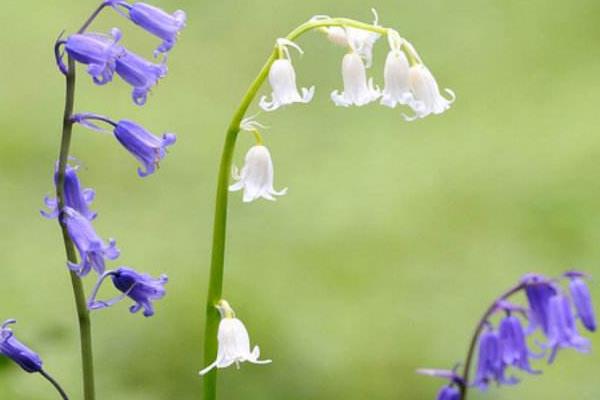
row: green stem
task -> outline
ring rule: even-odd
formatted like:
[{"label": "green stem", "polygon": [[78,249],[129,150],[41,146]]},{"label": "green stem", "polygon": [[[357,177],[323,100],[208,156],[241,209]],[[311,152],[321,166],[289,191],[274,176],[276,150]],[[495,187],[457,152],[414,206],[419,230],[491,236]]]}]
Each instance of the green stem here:
[{"label": "green stem", "polygon": [[57,381],[50,375],[45,371],[40,369],[39,373],[55,388],[60,395],[63,400],[69,400],[67,395],[63,389]]},{"label": "green stem", "polygon": [[[204,338],[204,364],[208,365],[214,361],[217,353],[217,335],[220,316],[216,306],[221,299],[222,294],[227,223],[228,188],[234,150],[240,128],[240,124],[248,109],[268,75],[271,66],[278,56],[278,46],[275,46],[272,52],[245,94],[232,118],[227,131],[219,168],[213,230],[213,238],[205,323]],[[307,31],[322,27],[339,26],[351,27],[376,32],[386,36],[389,29],[343,18],[334,18],[325,20],[308,21],[287,34],[286,39],[293,41]],[[217,370],[213,369],[204,376],[203,393],[204,400],[215,400],[217,387]]]}]

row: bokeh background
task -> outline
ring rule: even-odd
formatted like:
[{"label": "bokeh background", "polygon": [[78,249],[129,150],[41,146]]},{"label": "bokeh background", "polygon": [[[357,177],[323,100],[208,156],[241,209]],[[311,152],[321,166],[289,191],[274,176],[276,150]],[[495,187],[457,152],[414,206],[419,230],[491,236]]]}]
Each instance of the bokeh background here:
[{"label": "bokeh background", "polygon": [[[450,112],[408,124],[399,111],[373,104],[362,108],[336,108],[329,100],[329,91],[341,87],[340,64],[343,52],[315,32],[300,39],[306,55],[294,58],[299,84],[318,86],[315,101],[259,116],[270,128],[265,135],[276,165],[276,187],[289,186],[289,194],[275,203],[242,204],[239,193],[232,194],[224,292],[272,365],[227,370],[220,374],[220,399],[433,399],[441,382],[413,373],[418,366],[450,368],[463,357],[473,326],[490,300],[529,270],[551,275],[576,266],[600,277],[600,145],[598,104],[600,88],[600,3],[596,0],[549,2],[545,0],[429,0],[410,2],[375,0],[247,1],[156,0],[152,2],[168,10],[186,9],[189,24],[169,59],[169,73],[143,108],[131,104],[129,87],[121,81],[97,88],[80,67],[76,109],[137,120],[157,133],[174,130],[179,139],[157,174],[142,180],[136,174],[137,163],[109,136],[75,128],[72,153],[85,165],[80,175],[85,185],[96,188],[97,231],[105,237],[115,237],[123,253],[117,264],[169,275],[168,296],[157,304],[157,314],[151,319],[129,314],[126,302],[93,314],[98,398],[116,400],[199,399],[201,381],[203,325],[217,165],[228,119],[276,40],[315,13],[371,20],[370,7],[377,7],[383,24],[393,26],[414,43],[442,86],[454,89],[459,97]],[[1,265],[0,319],[17,318],[16,335],[42,355],[48,371],[59,379],[75,399],[81,398],[76,319],[57,223],[39,217],[43,196],[52,192],[52,170],[57,150],[65,84],[53,63],[52,44],[62,29],[73,32],[98,2],[89,0],[5,1],[0,16],[0,111]],[[528,377],[518,386],[474,393],[472,399],[599,399],[600,340],[594,338],[595,350],[585,357],[567,349],[541,376]],[[36,400],[57,398],[40,376],[29,376],[4,359],[0,359],[0,399]],[[148,56],[158,41],[108,10],[93,29],[123,28],[125,45]],[[376,63],[370,72],[380,84],[387,45],[382,40],[376,48]],[[252,140],[242,134],[236,157],[238,165]],[[597,280],[592,281],[593,294],[600,297]]]}]

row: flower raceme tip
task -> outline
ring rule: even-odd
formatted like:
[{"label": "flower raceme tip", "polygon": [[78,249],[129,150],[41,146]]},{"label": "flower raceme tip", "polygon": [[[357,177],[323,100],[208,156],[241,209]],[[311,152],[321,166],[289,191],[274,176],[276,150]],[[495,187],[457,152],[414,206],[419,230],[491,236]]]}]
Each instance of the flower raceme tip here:
[{"label": "flower raceme tip", "polygon": [[43,363],[39,355],[18,340],[8,325],[16,323],[16,320],[10,319],[4,322],[0,327],[0,353],[11,359],[16,363],[24,370],[29,373],[41,372]]}]

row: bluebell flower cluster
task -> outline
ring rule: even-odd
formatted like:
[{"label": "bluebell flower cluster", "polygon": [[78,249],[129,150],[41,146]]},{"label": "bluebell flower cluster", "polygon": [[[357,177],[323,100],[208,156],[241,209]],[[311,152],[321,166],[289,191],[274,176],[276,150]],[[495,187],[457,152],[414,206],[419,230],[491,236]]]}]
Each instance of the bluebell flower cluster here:
[{"label": "bluebell flower cluster", "polygon": [[[59,218],[78,253],[78,262],[67,262],[68,268],[80,277],[88,276],[93,270],[97,277],[96,286],[88,301],[88,309],[93,310],[107,307],[127,297],[136,302],[129,310],[133,313],[143,310],[143,315],[147,317],[154,315],[154,302],[165,296],[166,275],[156,278],[123,266],[107,271],[107,263],[116,259],[121,255],[114,239],[105,240],[96,232],[93,223],[98,214],[90,209],[96,191],[82,186],[78,175],[80,167],[68,163],[64,173],[63,200],[62,209],[57,198],[46,196],[44,200],[47,210],[40,211],[45,218]],[[99,10],[106,7],[111,8],[162,41],[154,53],[155,58],[162,56],[157,62],[150,61],[124,47],[121,43],[122,33],[118,28],[113,28],[108,34],[81,31],[58,41],[54,47],[58,67],[65,74],[70,73],[63,59],[65,53],[77,63],[87,66],[87,72],[98,86],[111,82],[116,74],[133,88],[132,95],[135,104],[144,105],[151,90],[167,73],[167,54],[175,44],[179,33],[185,25],[185,13],[179,10],[171,15],[156,7],[140,2],[131,4],[125,1],[105,0]],[[126,119],[114,121],[107,117],[92,113],[78,113],[70,117],[71,122],[94,130],[105,131],[99,124],[106,124],[117,142],[143,165],[138,169],[139,176],[144,177],[154,173],[167,152],[167,148],[175,143],[177,137],[170,132],[158,137],[139,124]],[[114,288],[120,295],[109,301],[100,301],[96,299],[99,290],[106,277],[111,277]],[[58,166],[54,174],[55,187],[59,184]]]},{"label": "bluebell flower cluster", "polygon": [[156,64],[129,50],[120,44],[122,33],[118,28],[113,28],[109,34],[94,32],[76,33],[65,39],[58,40],[55,46],[55,53],[57,65],[62,72],[66,74],[68,69],[63,60],[63,50],[78,63],[86,65],[88,73],[96,84],[103,85],[112,81],[115,73],[133,88],[132,97],[135,104],[142,105],[146,103],[148,94],[161,78],[167,75],[166,55],[173,47],[181,30],[185,27],[186,15],[181,9],[171,15],[156,7],[140,2],[131,4],[125,1],[106,0],[104,4],[112,7],[135,24],[163,41],[154,52],[155,59],[160,54],[165,55]]},{"label": "bluebell flower cluster", "polygon": [[[499,385],[513,385],[520,381],[510,370],[519,370],[529,374],[538,374],[542,373],[531,366],[531,359],[545,359],[549,365],[556,359],[559,350],[570,348],[583,353],[590,351],[590,341],[579,333],[579,325],[589,332],[595,332],[597,327],[595,314],[585,273],[570,270],[557,279],[551,279],[538,274],[526,274],[517,285],[495,301],[478,325],[477,351],[477,363],[474,380],[467,382],[469,371],[464,371],[465,376],[461,376],[456,379],[454,373],[447,371],[443,374],[427,372],[437,370],[420,370],[421,373],[449,378],[451,382],[439,392],[437,399],[462,399],[460,388],[475,387],[485,392],[491,383]],[[508,301],[509,297],[522,292],[526,295],[526,305],[522,306]],[[493,319],[496,315],[501,315],[496,324]],[[543,340],[530,340],[533,335]],[[467,358],[467,370],[471,361]],[[568,285],[561,284],[566,280]],[[468,358],[474,355],[470,353]]]}]

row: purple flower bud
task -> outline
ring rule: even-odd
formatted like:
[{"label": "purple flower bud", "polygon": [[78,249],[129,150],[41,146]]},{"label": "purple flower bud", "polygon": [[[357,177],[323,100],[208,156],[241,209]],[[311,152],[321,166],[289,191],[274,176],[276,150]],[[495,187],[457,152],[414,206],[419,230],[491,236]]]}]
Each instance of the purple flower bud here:
[{"label": "purple flower bud", "polygon": [[542,346],[547,349],[551,349],[551,354],[548,360],[548,364],[553,362],[559,349],[564,348],[573,348],[581,352],[588,352],[590,347],[589,340],[579,335],[575,323],[575,319],[572,312],[570,302],[568,298],[562,294],[557,294],[550,299],[549,304],[548,324],[549,328],[547,336],[548,341]]},{"label": "purple flower bud", "polygon": [[594,332],[596,329],[596,322],[594,310],[589,289],[583,278],[575,276],[571,278],[569,286],[571,294],[577,314],[585,328],[590,332]]},{"label": "purple flower bud", "polygon": [[548,317],[549,311],[549,301],[553,296],[557,294],[557,290],[547,279],[540,275],[533,274],[529,274],[522,278],[522,282],[526,285],[525,290],[529,305],[530,311],[530,315],[529,316],[531,324],[529,330],[533,331],[539,326],[547,336],[549,329]]},{"label": "purple flower bud", "polygon": [[[144,273],[139,273],[128,267],[121,267],[114,271],[108,271],[99,279],[88,302],[89,309],[99,309],[109,307],[127,297],[131,298],[137,303],[130,307],[131,313],[135,313],[143,308],[143,316],[148,317],[154,315],[154,309],[152,301],[163,298],[166,294],[164,286],[168,281],[167,276],[163,274],[158,279]],[[101,285],[104,279],[111,275],[114,286],[123,294],[108,301],[102,301],[96,300],[96,296]]]},{"label": "purple flower bud", "polygon": [[116,60],[116,71],[119,76],[133,87],[132,97],[135,104],[142,105],[146,103],[148,92],[157,84],[158,80],[165,76],[167,72],[167,67],[165,63],[157,64],[152,63],[132,52],[125,49],[123,55]]},{"label": "purple flower bud", "polygon": [[439,392],[437,396],[437,400],[460,400],[461,397],[459,389],[453,386],[444,386]]},{"label": "purple flower bud", "polygon": [[[82,189],[77,173],[77,167],[72,167],[68,164],[65,171],[64,188],[65,206],[75,210],[89,220],[95,219],[97,213],[91,211],[89,207],[95,196],[95,190],[88,188]],[[59,213],[57,199],[46,196],[43,201],[50,211],[40,211],[43,216],[47,218],[56,218]],[[58,179],[58,173],[55,171],[54,178],[55,185],[57,185]]]},{"label": "purple flower bud", "polygon": [[80,276],[84,276],[88,274],[92,268],[99,274],[103,274],[105,269],[105,258],[112,260],[116,259],[120,255],[119,251],[116,247],[116,242],[110,238],[108,246],[104,242],[96,233],[90,221],[75,210],[69,207],[65,207],[62,214],[63,221],[66,226],[68,234],[78,250],[81,260],[79,264],[68,262],[69,268],[74,271]]},{"label": "purple flower bud", "polygon": [[130,120],[120,120],[117,124],[114,130],[115,138],[144,166],[145,170],[138,168],[138,172],[139,176],[144,177],[154,172],[160,161],[166,154],[166,148],[175,143],[176,139],[175,134],[169,133],[164,134],[161,139],[155,136],[141,126]]},{"label": "purple flower bud", "polygon": [[503,361],[502,345],[498,333],[490,330],[482,334],[480,338],[479,349],[479,354],[476,375],[474,385],[485,391],[491,382],[495,382],[499,384],[514,384],[518,381],[514,378],[507,379],[505,376],[505,369],[506,365]]},{"label": "purple flower bud", "polygon": [[15,323],[15,320],[6,320],[0,327],[0,353],[10,358],[24,370],[30,373],[38,372],[42,370],[42,361],[39,355],[17,340],[8,325]]},{"label": "purple flower bud", "polygon": [[121,37],[121,32],[117,28],[113,28],[110,35],[95,33],[73,34],[65,40],[56,43],[55,50],[58,65],[62,72],[66,73],[68,69],[62,60],[62,56],[60,53],[60,46],[64,45],[66,52],[76,61],[88,66],[87,70],[96,84],[101,85],[111,81],[116,67],[116,60],[123,54],[124,48],[117,44]]},{"label": "purple flower bud", "polygon": [[532,369],[529,362],[529,352],[524,331],[520,321],[516,316],[507,316],[500,322],[499,329],[499,333],[502,351],[502,362],[506,365],[510,365],[530,373],[540,373]]}]

